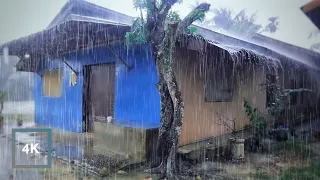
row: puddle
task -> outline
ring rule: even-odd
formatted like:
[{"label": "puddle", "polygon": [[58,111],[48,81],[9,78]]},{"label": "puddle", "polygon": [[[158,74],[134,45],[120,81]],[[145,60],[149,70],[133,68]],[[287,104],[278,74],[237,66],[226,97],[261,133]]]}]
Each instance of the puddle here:
[{"label": "puddle", "polygon": [[66,157],[72,159],[78,159],[78,160],[83,158],[84,154],[84,150],[77,147],[69,146],[59,146],[55,147],[54,151],[56,156],[62,157]]}]

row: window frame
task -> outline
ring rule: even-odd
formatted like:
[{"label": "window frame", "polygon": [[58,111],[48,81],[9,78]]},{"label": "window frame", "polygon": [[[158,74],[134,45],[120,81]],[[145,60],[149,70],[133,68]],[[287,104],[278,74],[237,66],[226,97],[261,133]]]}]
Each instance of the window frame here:
[{"label": "window frame", "polygon": [[[205,103],[224,102],[232,102],[234,99],[234,92],[236,87],[234,73],[234,66],[233,62],[225,60],[225,59],[227,59],[222,57],[222,59],[218,58],[218,61],[209,58],[207,63],[205,76],[204,83],[204,99]],[[227,86],[227,88],[221,89],[217,88],[213,90],[213,93],[228,93],[228,98],[226,94],[224,96],[222,95],[218,98],[208,94],[208,90],[212,90],[208,85],[215,86],[214,84],[218,84],[223,83],[225,82],[226,78],[230,81],[223,85],[224,86],[222,87]],[[219,77],[214,76],[219,74]],[[217,86],[221,88],[222,86]]]},{"label": "window frame", "polygon": [[[63,76],[64,74],[62,66],[61,68],[47,69],[44,70],[41,77],[42,86],[42,90],[41,93],[42,97],[51,98],[58,98],[62,97],[63,93]],[[60,74],[57,75],[60,75],[60,82],[58,81],[60,84],[60,88],[59,86],[60,90],[59,95],[51,95],[51,92],[45,93],[46,87],[45,89],[46,85],[45,84],[46,80],[44,79],[46,75],[46,73],[51,73],[52,71],[56,71]]]}]

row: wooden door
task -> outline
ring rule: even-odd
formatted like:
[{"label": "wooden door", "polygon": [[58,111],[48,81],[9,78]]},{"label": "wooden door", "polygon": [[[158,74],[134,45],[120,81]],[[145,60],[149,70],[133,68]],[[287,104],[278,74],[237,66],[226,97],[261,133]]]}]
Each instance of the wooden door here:
[{"label": "wooden door", "polygon": [[109,63],[107,64],[102,64],[96,65],[86,66],[85,71],[85,90],[84,99],[86,99],[84,104],[85,110],[84,109],[85,115],[85,132],[93,132],[93,121],[106,121],[107,116],[114,116],[114,110],[115,88],[115,63]]}]

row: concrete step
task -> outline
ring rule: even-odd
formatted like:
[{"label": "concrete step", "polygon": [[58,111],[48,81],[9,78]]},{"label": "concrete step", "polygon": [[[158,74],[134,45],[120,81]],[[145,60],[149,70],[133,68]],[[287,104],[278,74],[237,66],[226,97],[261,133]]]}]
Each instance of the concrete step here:
[{"label": "concrete step", "polygon": [[182,146],[178,148],[178,153],[182,156],[188,159],[199,159],[211,156],[211,155],[207,156],[208,152],[210,154],[215,153],[221,150],[223,151],[226,147],[228,143],[229,138],[233,137],[237,137],[247,139],[245,138],[250,137],[251,131],[250,127],[245,129],[237,131],[235,134],[230,133],[219,136],[208,138],[204,140],[198,142],[185,145]]}]

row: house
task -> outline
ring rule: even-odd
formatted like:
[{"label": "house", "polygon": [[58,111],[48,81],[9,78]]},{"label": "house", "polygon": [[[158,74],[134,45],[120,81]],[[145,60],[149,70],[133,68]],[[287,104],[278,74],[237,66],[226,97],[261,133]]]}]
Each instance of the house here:
[{"label": "house", "polygon": [[312,22],[320,29],[320,1],[318,0],[312,0],[312,1],[308,3],[302,7],[301,8],[301,9]]},{"label": "house", "polygon": [[[130,154],[141,160],[152,156],[156,141],[160,115],[160,99],[155,85],[157,81],[157,74],[149,44],[130,47],[126,46],[124,41],[125,33],[130,30],[131,17],[95,5],[84,1],[73,0],[68,2],[45,30],[5,44],[0,48],[8,47],[10,54],[20,57],[17,67],[18,71],[34,72],[35,84],[35,120],[38,124],[80,133],[88,132],[95,134],[95,152],[101,152],[107,150],[122,154]],[[223,117],[236,120],[236,130],[242,130],[249,122],[248,118],[243,107],[243,99],[248,100],[253,107],[257,107],[262,112],[266,112],[266,105],[272,101],[272,96],[259,86],[268,78],[275,81],[275,77],[279,76],[279,83],[285,87],[295,88],[299,86],[312,89],[316,93],[303,97],[297,94],[296,101],[292,106],[315,107],[319,100],[319,84],[316,78],[319,72],[319,56],[313,55],[302,60],[296,57],[289,57],[268,48],[217,33],[207,29],[196,27],[203,38],[184,35],[177,43],[175,70],[185,103],[185,112],[180,145],[184,146],[215,137],[219,137],[231,133],[227,127],[219,125],[218,120]],[[115,117],[111,124],[105,123],[109,116]]]}]

